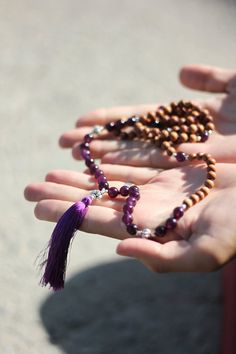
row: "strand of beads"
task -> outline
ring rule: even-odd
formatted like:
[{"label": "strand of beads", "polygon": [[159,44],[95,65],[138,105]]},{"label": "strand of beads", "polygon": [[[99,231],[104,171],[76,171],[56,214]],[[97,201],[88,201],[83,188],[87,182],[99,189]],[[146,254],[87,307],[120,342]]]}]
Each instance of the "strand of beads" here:
[{"label": "strand of beads", "polygon": [[[154,239],[165,236],[167,232],[176,228],[178,220],[183,217],[185,211],[206,197],[209,193],[210,189],[214,187],[214,181],[216,177],[215,161],[210,154],[201,153],[187,154],[182,151],[177,151],[176,148],[180,143],[192,142],[205,142],[214,129],[214,125],[208,111],[204,110],[190,102],[185,102],[181,101],[178,103],[173,103],[169,106],[160,106],[155,113],[151,112],[142,116],[134,116],[127,119],[120,119],[114,122],[110,122],[104,126],[95,126],[93,130],[90,134],[85,135],[83,143],[80,145],[81,153],[86,165],[94,176],[98,183],[98,190],[92,192],[92,197],[97,198],[96,194],[99,194],[99,199],[103,194],[107,193],[110,198],[115,198],[119,195],[127,198],[123,207],[123,215],[122,220],[125,225],[127,230],[130,235]],[[135,205],[140,198],[140,192],[138,187],[134,185],[130,186],[124,185],[119,190],[115,187],[110,187],[106,177],[103,172],[91,157],[89,144],[93,140],[95,135],[99,135],[104,130],[113,134],[121,139],[137,139],[154,143],[157,147],[162,149],[164,153],[175,158],[178,163],[188,162],[196,160],[205,162],[207,166],[207,176],[203,186],[188,197],[183,200],[182,204],[174,209],[171,216],[162,224],[157,226],[153,233],[149,228],[140,229],[133,221],[133,213]]]}]

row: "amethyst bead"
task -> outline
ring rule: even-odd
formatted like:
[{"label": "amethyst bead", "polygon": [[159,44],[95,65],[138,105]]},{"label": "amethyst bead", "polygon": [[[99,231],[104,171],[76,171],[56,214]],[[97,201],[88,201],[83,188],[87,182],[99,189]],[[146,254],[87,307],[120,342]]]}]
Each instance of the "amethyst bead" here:
[{"label": "amethyst bead", "polygon": [[109,122],[111,123],[107,123],[105,126],[105,127],[109,133],[110,132],[114,130],[115,130],[115,123],[113,122]]},{"label": "amethyst bead", "polygon": [[81,148],[80,153],[83,159],[86,159],[90,157],[90,151],[87,149],[82,149]]},{"label": "amethyst bead", "polygon": [[176,207],[173,212],[174,218],[176,219],[180,219],[184,214],[184,209],[181,207]]},{"label": "amethyst bead", "polygon": [[139,189],[138,187],[134,185],[135,186],[131,186],[129,189],[129,195],[132,197],[136,198],[138,200],[140,197]]},{"label": "amethyst bead", "polygon": [[159,237],[161,237],[165,236],[165,235],[167,231],[166,227],[163,225],[159,226],[155,229],[155,235]]},{"label": "amethyst bead", "polygon": [[92,198],[89,196],[85,197],[80,201],[85,204],[86,208],[87,207],[92,203]]},{"label": "amethyst bead", "polygon": [[206,131],[202,133],[201,136],[201,142],[206,142],[208,140],[209,136],[209,135],[208,131]]},{"label": "amethyst bead", "polygon": [[91,174],[95,174],[95,173],[99,168],[99,166],[95,164],[91,164],[89,168],[90,168],[90,170]]},{"label": "amethyst bead", "polygon": [[125,225],[130,225],[132,223],[133,219],[132,215],[128,213],[125,213],[122,218],[122,222],[123,221]]},{"label": "amethyst bead", "polygon": [[89,149],[90,147],[89,143],[85,142],[85,143],[80,144],[80,148],[83,149]]},{"label": "amethyst bead", "polygon": [[107,182],[107,178],[103,175],[100,175],[97,179],[98,183],[100,184],[102,182]]},{"label": "amethyst bead", "polygon": [[166,221],[166,226],[167,230],[173,230],[177,225],[177,220],[174,218],[168,218]]},{"label": "amethyst bead", "polygon": [[121,187],[120,190],[120,194],[123,196],[128,196],[129,192],[129,186],[125,185]]},{"label": "amethyst bead", "polygon": [[108,194],[111,198],[115,198],[119,193],[118,189],[115,187],[110,187],[108,190]]},{"label": "amethyst bead", "polygon": [[127,230],[129,234],[134,235],[137,233],[138,229],[137,225],[135,224],[130,224],[127,226]]},{"label": "amethyst bead", "polygon": [[123,210],[126,214],[126,212],[131,213],[133,212],[133,206],[130,204],[126,204],[123,206]]},{"label": "amethyst bead", "polygon": [[186,154],[183,152],[177,152],[176,156],[176,160],[179,162],[184,162],[187,158]]},{"label": "amethyst bead", "polygon": [[106,189],[110,188],[109,187],[109,183],[107,181],[103,181],[99,183],[99,190]]},{"label": "amethyst bead", "polygon": [[99,178],[97,177],[104,175],[104,172],[102,170],[98,169],[95,173],[95,178]]},{"label": "amethyst bead", "polygon": [[85,159],[85,163],[87,167],[89,167],[94,164],[95,164],[95,163],[94,159],[88,157]]},{"label": "amethyst bead", "polygon": [[131,205],[134,206],[136,205],[137,201],[137,199],[133,197],[128,197],[126,201],[126,203]]},{"label": "amethyst bead", "polygon": [[93,139],[93,134],[86,134],[84,137],[84,142],[86,143],[90,143]]}]

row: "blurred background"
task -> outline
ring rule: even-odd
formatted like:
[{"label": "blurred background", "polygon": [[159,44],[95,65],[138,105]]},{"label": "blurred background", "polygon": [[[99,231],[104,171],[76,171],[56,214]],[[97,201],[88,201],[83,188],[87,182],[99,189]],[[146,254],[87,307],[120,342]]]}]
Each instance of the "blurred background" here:
[{"label": "blurred background", "polygon": [[75,239],[71,254],[65,291],[56,294],[38,285],[39,277],[34,263],[37,256],[46,243],[53,228],[52,224],[37,221],[33,215],[33,206],[23,200],[23,191],[26,183],[43,180],[46,173],[53,169],[70,169],[81,170],[83,166],[72,159],[69,151],[59,149],[57,141],[61,133],[72,128],[79,115],[96,108],[139,103],[168,102],[173,99],[198,97],[203,95],[188,91],[179,85],[178,70],[183,64],[202,63],[231,68],[235,67],[236,2],[227,0],[118,0],[40,0],[0,0],[0,102],[1,132],[0,147],[1,167],[0,280],[0,352],[4,354],[36,354],[40,353],[55,354],[123,354],[176,353],[209,354],[218,353],[220,342],[222,306],[221,274],[185,274],[155,275],[147,271],[140,263],[115,256],[116,241],[93,235],[82,234]]}]

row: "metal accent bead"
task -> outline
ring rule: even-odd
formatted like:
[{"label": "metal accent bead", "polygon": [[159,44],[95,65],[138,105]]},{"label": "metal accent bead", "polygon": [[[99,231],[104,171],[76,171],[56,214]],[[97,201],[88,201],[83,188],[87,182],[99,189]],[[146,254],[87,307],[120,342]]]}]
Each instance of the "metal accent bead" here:
[{"label": "metal accent bead", "polygon": [[151,234],[151,230],[147,228],[143,228],[145,229],[141,230],[141,238],[150,238]]},{"label": "metal accent bead", "polygon": [[103,190],[95,190],[91,191],[90,196],[94,199],[101,199],[103,195],[103,194],[107,193],[107,190],[105,189],[101,189]]},{"label": "metal accent bead", "polygon": [[103,131],[104,127],[100,125],[95,125],[92,130],[91,133],[92,134],[99,134]]}]

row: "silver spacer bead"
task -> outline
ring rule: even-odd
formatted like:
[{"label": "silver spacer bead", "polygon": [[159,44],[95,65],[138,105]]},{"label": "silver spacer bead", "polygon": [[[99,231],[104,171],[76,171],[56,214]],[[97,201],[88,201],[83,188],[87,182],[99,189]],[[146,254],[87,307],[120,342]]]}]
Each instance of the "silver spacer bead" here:
[{"label": "silver spacer bead", "polygon": [[101,189],[103,190],[95,190],[91,191],[90,195],[92,198],[93,199],[101,199],[103,195],[104,194],[108,191],[105,189]]},{"label": "silver spacer bead", "polygon": [[101,132],[104,128],[103,126],[99,125],[95,125],[92,130],[91,133],[92,134],[100,134]]},{"label": "silver spacer bead", "polygon": [[147,228],[143,228],[145,229],[141,230],[141,238],[145,238],[146,239],[151,237],[151,230]]}]

